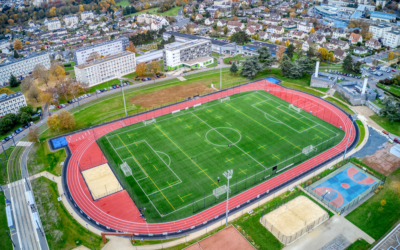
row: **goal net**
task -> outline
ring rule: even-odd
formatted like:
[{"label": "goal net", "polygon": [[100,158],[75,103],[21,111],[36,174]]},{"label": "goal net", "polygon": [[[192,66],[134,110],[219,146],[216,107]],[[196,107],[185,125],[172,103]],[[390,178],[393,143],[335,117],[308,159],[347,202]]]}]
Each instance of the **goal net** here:
[{"label": "goal net", "polygon": [[310,145],[308,146],[304,148],[303,147],[302,153],[306,155],[307,155],[313,151],[315,149],[313,145]]},{"label": "goal net", "polygon": [[120,167],[123,172],[125,176],[132,176],[132,171],[128,164],[125,161],[124,163],[120,165]]},{"label": "goal net", "polygon": [[300,108],[295,106],[292,104],[290,104],[289,107],[289,109],[291,109],[298,113],[302,110]]},{"label": "goal net", "polygon": [[223,97],[225,98],[221,98],[220,101],[221,103],[227,101],[231,100],[230,99],[230,97]]},{"label": "goal net", "polygon": [[[216,188],[213,190],[213,195],[217,198],[219,198],[219,196],[226,193],[227,192],[227,188],[226,185],[223,185],[223,186]],[[229,191],[230,193],[230,190]]]},{"label": "goal net", "polygon": [[143,121],[144,125],[146,125],[151,124],[156,122],[156,119],[155,118],[151,118],[153,119]]}]

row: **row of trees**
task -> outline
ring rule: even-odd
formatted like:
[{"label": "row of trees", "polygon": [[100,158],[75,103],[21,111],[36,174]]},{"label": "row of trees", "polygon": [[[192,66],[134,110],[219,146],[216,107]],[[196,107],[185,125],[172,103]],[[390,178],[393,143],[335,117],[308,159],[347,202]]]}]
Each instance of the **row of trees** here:
[{"label": "row of trees", "polygon": [[26,124],[32,120],[33,109],[32,106],[25,106],[20,108],[18,113],[17,114],[11,113],[7,114],[0,119],[0,134],[4,135],[5,134],[7,133],[18,124]]},{"label": "row of trees", "polygon": [[136,34],[138,35],[133,35],[128,39],[131,41],[136,45],[140,45],[152,42],[158,37],[162,35],[163,34],[156,31],[150,30],[149,30],[141,33]]},{"label": "row of trees", "polygon": [[75,121],[74,116],[67,111],[63,110],[58,113],[60,114],[54,114],[48,117],[47,120],[47,124],[50,130],[58,130],[56,131],[65,130],[72,130],[75,126],[76,125]]},{"label": "row of trees", "polygon": [[136,65],[136,72],[137,76],[144,76],[150,74],[154,75],[160,72],[161,70],[161,63],[158,61],[152,61],[151,63],[147,64],[143,62]]},{"label": "row of trees", "polygon": [[362,66],[361,62],[358,61],[354,63],[351,54],[349,53],[345,58],[343,61],[342,68],[345,72],[352,73],[354,73],[359,74],[361,70],[361,66]]}]

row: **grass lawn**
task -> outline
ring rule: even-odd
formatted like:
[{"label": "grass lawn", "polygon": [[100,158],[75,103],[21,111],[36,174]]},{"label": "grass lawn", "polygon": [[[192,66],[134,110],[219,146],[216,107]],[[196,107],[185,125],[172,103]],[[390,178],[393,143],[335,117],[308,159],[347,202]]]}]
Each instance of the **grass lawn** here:
[{"label": "grass lawn", "polygon": [[357,240],[347,248],[345,249],[348,250],[367,250],[369,249],[371,245],[363,239],[358,239],[360,240]]},{"label": "grass lawn", "polygon": [[[0,140],[1,140],[8,136],[12,133],[17,129],[22,127],[24,125],[18,122],[17,123],[17,124],[12,127],[9,131],[4,134],[0,135]],[[22,133],[27,134],[27,131],[23,131]]]},{"label": "grass lawn", "polygon": [[324,99],[336,105],[341,108],[349,114],[354,114],[354,111],[352,110],[346,105],[339,101],[338,101],[335,99],[331,97],[328,97]]},{"label": "grass lawn", "polygon": [[360,137],[358,142],[356,146],[356,148],[361,144],[365,136],[365,128],[363,124],[360,120],[356,120],[356,122],[359,128],[360,132]]},{"label": "grass lawn", "polygon": [[181,7],[177,6],[173,8],[162,13],[158,13],[157,10],[159,9],[158,7],[145,10],[128,15],[126,16],[134,16],[147,13],[151,14],[155,14],[163,16],[177,16],[178,14],[178,12]]},{"label": "grass lawn", "polygon": [[122,76],[125,78],[129,78],[132,79],[137,75],[136,72],[134,72],[127,75]]},{"label": "grass lawn", "polygon": [[219,58],[221,55],[217,53],[213,52],[211,53],[213,57]]},{"label": "grass lawn", "polygon": [[[45,230],[46,236],[50,249],[71,249],[81,245],[83,245],[91,249],[93,246],[90,238],[92,237],[95,248],[100,250],[103,244],[100,236],[90,232],[76,221],[69,213],[62,203],[56,200],[59,196],[56,183],[49,180],[44,177],[41,177],[32,181],[35,198],[38,205],[38,197],[41,197],[43,204],[41,210],[39,207],[39,212],[41,216],[41,220],[45,229],[49,224],[49,229]],[[53,236],[56,230],[60,230],[63,234],[62,239],[56,242]],[[57,225],[48,218],[50,218],[50,214],[56,212]],[[38,185],[43,185],[45,187],[40,190],[44,190],[47,192],[38,192]],[[44,196],[50,197],[48,199],[44,197]],[[46,216],[42,216],[45,212]]]},{"label": "grass lawn", "polygon": [[[149,222],[171,221],[189,216],[222,201],[222,196],[218,200],[211,194],[215,188],[226,184],[226,178],[217,183],[217,179],[228,167],[237,173],[231,184],[232,195],[239,193],[274,175],[273,166],[278,165],[278,170],[287,169],[307,160],[302,153],[303,148],[311,144],[323,151],[332,144],[332,140],[339,142],[344,135],[342,130],[304,111],[299,114],[288,107],[289,103],[262,90],[261,92],[245,92],[231,96],[229,101],[222,103],[217,100],[202,104],[202,108],[179,112],[176,116],[169,114],[157,118],[157,123],[146,126],[140,123],[116,130],[100,138],[98,142],[113,169],[130,194],[140,206],[146,207],[146,217]],[[119,166],[126,161],[133,175],[126,178]],[[321,139],[309,141],[316,136]]]},{"label": "grass lawn", "polygon": [[[74,70],[74,68],[75,62],[72,62],[64,64],[65,70],[66,71]],[[65,65],[72,65],[67,67]]]},{"label": "grass lawn", "polygon": [[10,235],[12,235],[11,234],[8,227],[6,214],[5,201],[5,197],[3,192],[0,192],[0,249],[5,250],[13,250],[13,246],[6,232],[7,230]]},{"label": "grass lawn", "polygon": [[240,62],[245,60],[246,58],[247,57],[243,57],[242,54],[238,54],[238,55],[232,57],[228,57],[223,59],[224,64],[229,64],[229,61],[236,60],[240,63]]},{"label": "grass lawn", "polygon": [[347,100],[344,98],[336,91],[333,96],[334,97],[349,105],[352,105],[350,104],[349,104]]},{"label": "grass lawn", "polygon": [[318,90],[322,92],[326,92],[325,93],[331,88],[326,88],[314,87],[310,87],[317,90]]},{"label": "grass lawn", "polygon": [[[366,233],[376,240],[377,240],[384,236],[400,218],[400,186],[399,182],[400,176],[400,169],[398,169],[388,176],[385,183],[384,188],[361,205],[356,209],[346,216],[347,219]],[[381,200],[386,200],[386,205],[381,206]]]},{"label": "grass lawn", "polygon": [[384,108],[385,106],[386,105],[382,104],[382,102],[379,98],[373,101],[371,101],[372,103],[376,105],[376,106],[380,108]]},{"label": "grass lawn", "polygon": [[30,173],[35,174],[39,173],[43,171],[47,171],[57,176],[61,174],[62,167],[61,163],[66,159],[66,153],[64,149],[61,149],[54,152],[50,151],[48,144],[45,140],[40,143],[36,143],[30,151],[29,155],[29,159],[32,159],[28,163],[28,169]]},{"label": "grass lawn", "polygon": [[118,2],[117,0],[116,5],[121,5],[122,8],[124,8],[124,7],[132,4],[128,1],[130,0],[121,0],[119,1]]},{"label": "grass lawn", "polygon": [[392,122],[386,117],[380,116],[376,114],[377,115],[370,116],[370,118],[374,121],[380,126],[384,129],[386,130],[390,133],[400,136],[400,121],[396,121]]},{"label": "grass lawn", "polygon": [[217,59],[213,58],[213,63],[206,66],[208,68],[217,67],[218,65]]},{"label": "grass lawn", "polygon": [[13,87],[13,88],[9,86],[11,85],[6,85],[8,86],[4,86],[3,88],[7,88],[15,92],[21,91],[20,90],[20,85],[16,86],[18,87]]},{"label": "grass lawn", "polygon": [[382,89],[386,91],[394,94],[395,95],[400,96],[400,87],[399,87],[395,85],[389,85],[391,86],[385,85],[379,83],[376,85],[382,88]]},{"label": "grass lawn", "polygon": [[[5,150],[5,155],[3,151],[0,155],[0,158],[3,164],[1,167],[0,165],[0,185],[3,185],[8,183],[7,169],[7,165],[8,159],[10,156],[12,152],[15,147],[13,146]],[[6,156],[7,154],[7,158]],[[4,169],[3,167],[4,166]]]}]

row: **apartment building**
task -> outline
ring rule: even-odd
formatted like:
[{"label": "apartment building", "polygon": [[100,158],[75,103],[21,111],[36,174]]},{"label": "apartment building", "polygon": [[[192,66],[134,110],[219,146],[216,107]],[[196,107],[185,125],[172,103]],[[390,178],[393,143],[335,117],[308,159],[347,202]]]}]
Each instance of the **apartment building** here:
[{"label": "apartment building", "polygon": [[384,34],[392,29],[390,25],[382,24],[377,24],[375,25],[370,25],[369,30],[369,31],[373,33],[373,39],[375,39],[377,40],[384,37]]},{"label": "apartment building", "polygon": [[34,67],[39,64],[42,64],[46,69],[50,69],[50,59],[48,53],[35,53],[20,59],[16,60],[0,65],[0,85],[3,86],[10,81],[11,74],[17,77],[22,77],[27,75],[33,72]]},{"label": "apartment building", "polygon": [[310,30],[313,29],[314,26],[313,23],[307,22],[300,22],[299,24],[298,22],[297,28],[299,31],[303,31],[308,33],[308,32],[312,31]]},{"label": "apartment building", "polygon": [[87,18],[92,19],[94,18],[94,16],[93,12],[89,11],[83,11],[81,14],[81,18],[82,20],[86,20]]},{"label": "apartment building", "polygon": [[0,117],[2,117],[7,114],[12,113],[18,113],[20,107],[27,106],[26,100],[22,92],[19,91],[8,95],[5,93],[0,95]]},{"label": "apartment building", "polygon": [[0,48],[1,50],[7,48],[11,47],[10,46],[10,42],[6,39],[2,39],[4,40],[0,40]]},{"label": "apartment building", "polygon": [[89,83],[90,87],[107,81],[118,78],[121,76],[135,72],[136,68],[136,63],[135,54],[129,51],[125,51],[120,53],[108,56],[104,58],[96,60],[80,65],[74,66],[75,73],[77,81]]},{"label": "apartment building", "polygon": [[175,70],[184,67],[194,68],[198,67],[202,67],[209,64],[213,63],[213,58],[211,57],[211,53],[212,49],[210,40],[202,39],[198,39],[178,45],[174,46],[168,48],[163,51],[164,63],[164,67],[170,70]]},{"label": "apartment building", "polygon": [[400,31],[396,30],[392,30],[385,33],[383,39],[383,44],[384,46],[388,46],[392,48],[394,48],[400,45]]},{"label": "apartment building", "polygon": [[59,19],[57,17],[56,19],[50,20],[47,22],[48,29],[49,31],[56,30],[61,28],[61,23]]},{"label": "apartment building", "polygon": [[67,26],[70,27],[74,25],[79,23],[79,19],[77,15],[73,14],[75,15],[70,15],[64,16],[64,21]]},{"label": "apartment building", "polygon": [[89,56],[95,53],[96,53],[100,56],[108,56],[118,54],[126,50],[126,47],[130,46],[129,45],[129,39],[125,37],[122,36],[117,39],[108,41],[103,43],[93,45],[81,48],[74,51],[74,57],[75,65],[79,65],[87,62],[88,58],[90,59]]}]

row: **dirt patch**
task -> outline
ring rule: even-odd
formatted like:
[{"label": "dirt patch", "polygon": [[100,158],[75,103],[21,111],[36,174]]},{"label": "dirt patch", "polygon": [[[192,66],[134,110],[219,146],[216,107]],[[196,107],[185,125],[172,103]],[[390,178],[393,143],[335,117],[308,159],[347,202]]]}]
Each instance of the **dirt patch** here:
[{"label": "dirt patch", "polygon": [[215,91],[211,88],[208,88],[206,84],[191,84],[187,85],[180,85],[167,88],[151,93],[139,95],[130,98],[130,103],[137,105],[141,105],[142,108],[148,108],[158,106],[162,104],[170,103],[175,101],[180,100],[197,95],[209,93]]},{"label": "dirt patch", "polygon": [[380,173],[381,173],[387,176],[400,167],[400,158],[399,158],[394,155],[390,153],[390,149],[395,145],[387,142],[383,144],[384,148],[380,149],[373,154],[362,158],[362,162]]}]

